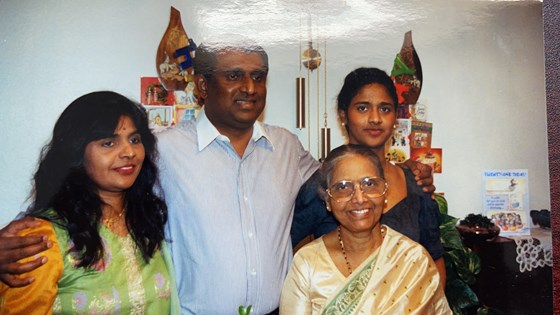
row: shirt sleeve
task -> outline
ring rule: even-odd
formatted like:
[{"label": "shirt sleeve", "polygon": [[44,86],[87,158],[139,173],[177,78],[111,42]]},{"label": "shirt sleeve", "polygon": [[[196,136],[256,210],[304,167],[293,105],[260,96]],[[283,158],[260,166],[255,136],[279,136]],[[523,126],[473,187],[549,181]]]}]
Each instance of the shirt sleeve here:
[{"label": "shirt sleeve", "polygon": [[[51,223],[40,219],[41,223],[39,226],[24,230],[18,234],[22,236],[29,235],[46,235],[52,242],[53,246],[49,249],[39,254],[47,257],[48,260],[46,264],[30,272],[21,275],[22,278],[32,276],[35,280],[28,286],[17,288],[11,288],[0,281],[0,314],[52,314],[52,307],[58,291],[58,281],[62,275],[63,267],[62,257],[57,238]],[[35,257],[21,259],[19,262],[25,262],[33,260]]]},{"label": "shirt sleeve", "polygon": [[312,156],[310,152],[304,149],[301,143],[295,135],[293,135],[294,139],[297,143],[299,154],[299,163],[298,168],[302,178],[302,184],[310,178],[319,168],[321,164]]}]

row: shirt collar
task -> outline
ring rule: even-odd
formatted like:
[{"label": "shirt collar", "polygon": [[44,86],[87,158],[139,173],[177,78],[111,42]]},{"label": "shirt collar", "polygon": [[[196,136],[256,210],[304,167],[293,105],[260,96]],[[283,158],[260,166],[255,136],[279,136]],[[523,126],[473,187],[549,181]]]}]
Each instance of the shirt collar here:
[{"label": "shirt collar", "polygon": [[[198,146],[198,150],[201,151],[205,148],[212,142],[217,139],[228,142],[230,142],[229,138],[223,135],[221,135],[214,125],[210,122],[206,115],[204,106],[203,105],[197,117],[196,125],[197,133]],[[261,121],[256,121],[253,127],[253,135],[252,133],[251,141],[257,142],[259,139],[263,138],[271,149],[275,149],[271,141],[269,136],[266,132],[263,125]]]}]

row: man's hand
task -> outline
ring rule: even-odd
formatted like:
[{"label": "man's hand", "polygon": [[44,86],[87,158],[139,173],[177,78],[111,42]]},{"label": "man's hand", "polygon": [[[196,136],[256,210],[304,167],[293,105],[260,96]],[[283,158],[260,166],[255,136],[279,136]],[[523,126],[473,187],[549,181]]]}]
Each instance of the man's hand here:
[{"label": "man's hand", "polygon": [[52,242],[47,240],[46,236],[36,235],[21,237],[16,235],[19,231],[39,225],[39,222],[29,216],[22,219],[14,221],[0,230],[0,280],[11,287],[20,287],[25,286],[33,282],[35,278],[29,277],[21,279],[16,277],[16,275],[31,271],[46,263],[47,258],[43,256],[39,256],[27,263],[18,263],[17,261],[24,258],[36,255],[52,246]]},{"label": "man's hand", "polygon": [[435,186],[433,184],[433,179],[432,168],[428,165],[415,161],[409,159],[402,163],[396,164],[404,169],[408,168],[412,171],[415,176],[416,181],[418,186],[422,186],[422,190],[427,193],[433,194],[435,190]]}]

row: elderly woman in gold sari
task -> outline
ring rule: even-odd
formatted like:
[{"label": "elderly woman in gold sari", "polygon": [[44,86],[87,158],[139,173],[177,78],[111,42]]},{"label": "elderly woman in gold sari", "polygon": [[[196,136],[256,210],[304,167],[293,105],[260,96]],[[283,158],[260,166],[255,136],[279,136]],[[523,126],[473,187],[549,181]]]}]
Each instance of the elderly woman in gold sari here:
[{"label": "elderly woman in gold sari", "polygon": [[308,244],[297,252],[285,282],[280,302],[280,314],[451,314],[434,262],[422,246],[396,231],[379,223],[386,203],[387,184],[383,177],[382,163],[377,156],[369,147],[361,145],[344,145],[332,151],[324,162],[320,170],[321,182],[320,192],[327,206],[340,224],[337,229]]}]

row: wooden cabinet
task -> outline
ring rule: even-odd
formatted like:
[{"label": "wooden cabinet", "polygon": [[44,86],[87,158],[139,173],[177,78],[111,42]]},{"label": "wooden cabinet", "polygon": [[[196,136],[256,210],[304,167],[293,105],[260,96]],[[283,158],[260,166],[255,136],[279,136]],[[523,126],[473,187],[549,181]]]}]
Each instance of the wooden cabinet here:
[{"label": "wooden cabinet", "polygon": [[[481,271],[473,288],[482,304],[501,310],[506,314],[552,314],[552,268],[548,266],[533,268],[529,271],[520,272],[520,264],[516,261],[517,253],[517,244],[513,239],[498,237],[491,241],[479,242],[470,246],[479,256],[481,260]],[[540,242],[536,238],[533,242]]]}]

